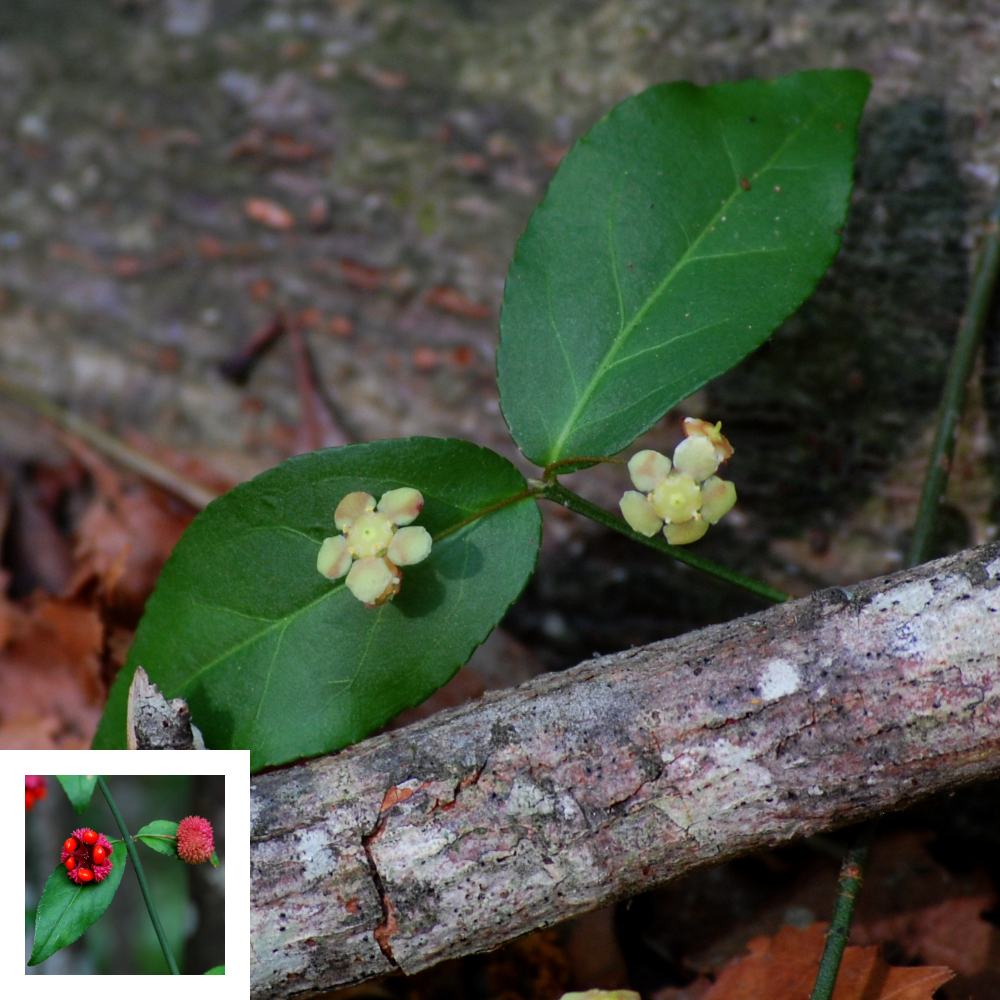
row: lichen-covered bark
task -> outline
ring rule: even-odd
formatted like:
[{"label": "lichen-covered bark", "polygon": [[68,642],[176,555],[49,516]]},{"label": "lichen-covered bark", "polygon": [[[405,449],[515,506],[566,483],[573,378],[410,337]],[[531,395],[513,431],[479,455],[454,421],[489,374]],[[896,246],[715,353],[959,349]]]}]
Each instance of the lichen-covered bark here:
[{"label": "lichen-covered bark", "polygon": [[903,573],[813,595],[765,612],[551,674],[416,725],[366,741],[338,755],[255,777],[252,786],[252,997],[284,996],[354,982],[398,968],[411,973],[440,960],[495,947],[517,935],[645,889],[709,863],[867,817],[964,782],[1000,773],[1000,544],[995,543]]}]

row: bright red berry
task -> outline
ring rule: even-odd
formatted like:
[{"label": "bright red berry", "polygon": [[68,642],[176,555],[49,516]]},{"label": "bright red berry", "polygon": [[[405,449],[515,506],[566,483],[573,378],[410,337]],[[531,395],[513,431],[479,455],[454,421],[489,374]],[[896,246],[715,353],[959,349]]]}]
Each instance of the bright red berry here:
[{"label": "bright red berry", "polygon": [[65,865],[69,879],[79,885],[91,882],[98,884],[113,872],[111,857],[114,847],[104,834],[82,827],[71,831],[70,837],[63,842],[59,861]]},{"label": "bright red berry", "polygon": [[30,811],[33,808],[35,800],[32,792],[25,790],[25,807],[26,811]]}]

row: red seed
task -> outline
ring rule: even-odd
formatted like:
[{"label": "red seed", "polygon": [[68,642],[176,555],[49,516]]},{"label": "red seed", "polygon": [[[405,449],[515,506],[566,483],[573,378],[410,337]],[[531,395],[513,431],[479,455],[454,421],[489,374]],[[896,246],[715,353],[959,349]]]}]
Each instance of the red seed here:
[{"label": "red seed", "polygon": [[106,852],[103,846],[96,844],[93,849],[93,862],[96,864],[103,864],[106,859]]},{"label": "red seed", "polygon": [[80,868],[77,872],[78,879],[82,882],[88,882],[94,879],[94,874],[92,870]]},{"label": "red seed", "polygon": [[75,859],[71,857],[66,859],[65,864],[67,871],[72,871],[75,867],[76,864]]},{"label": "red seed", "polygon": [[94,831],[89,829],[82,834],[82,839],[85,844],[92,845],[96,843],[99,835]]},{"label": "red seed", "polygon": [[77,849],[78,845],[78,841],[75,838],[71,837],[64,842],[63,848],[67,853],[71,853]]}]

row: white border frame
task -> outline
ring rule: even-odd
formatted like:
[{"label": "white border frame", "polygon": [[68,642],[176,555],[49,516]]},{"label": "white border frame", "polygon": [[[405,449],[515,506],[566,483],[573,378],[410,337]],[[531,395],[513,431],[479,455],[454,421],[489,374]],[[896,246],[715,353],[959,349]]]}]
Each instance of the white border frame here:
[{"label": "white border frame", "polygon": [[[8,817],[21,815],[10,810],[20,802],[24,774],[79,773],[81,769],[106,775],[170,775],[225,774],[226,795],[226,904],[226,976],[187,976],[182,990],[186,999],[227,996],[244,998],[249,995],[249,751],[21,751],[0,751],[0,801],[12,804],[3,813]],[[0,984],[6,983],[4,996],[58,998],[94,996],[151,1000],[176,1000],[181,992],[175,977],[127,975],[87,976],[27,975],[25,971],[22,892],[5,892],[6,904],[0,907]],[[24,857],[24,823],[8,825],[7,839],[16,859]],[[49,785],[49,796],[62,794],[60,787]]]}]

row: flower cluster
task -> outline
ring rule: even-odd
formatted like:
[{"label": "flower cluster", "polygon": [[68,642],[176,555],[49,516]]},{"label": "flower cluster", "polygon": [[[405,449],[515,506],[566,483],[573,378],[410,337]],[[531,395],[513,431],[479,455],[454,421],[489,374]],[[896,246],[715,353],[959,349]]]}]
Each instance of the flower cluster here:
[{"label": "flower cluster", "polygon": [[627,491],[619,502],[624,519],[636,532],[651,537],[662,529],[668,542],[675,545],[689,544],[699,539],[732,508],[737,498],[734,484],[715,475],[720,465],[732,456],[733,448],[721,432],[721,423],[715,424],[688,417],[684,422],[685,439],[675,448],[673,460],[656,451],[644,450],[633,456],[628,465],[632,481],[638,491]]},{"label": "flower cluster", "polygon": [[59,861],[66,867],[69,878],[78,885],[103,881],[113,870],[111,859],[113,847],[103,833],[99,833],[88,828],[81,828],[73,831],[70,837],[64,842]]},{"label": "flower cluster", "polygon": [[213,830],[209,821],[201,817],[195,816],[188,816],[179,822],[176,837],[176,847],[178,856],[188,864],[200,864],[210,860],[214,850]]},{"label": "flower cluster", "polygon": [[334,519],[336,526],[343,534],[326,538],[321,545],[317,560],[317,570],[332,581],[346,575],[346,586],[357,599],[372,607],[390,600],[399,591],[402,575],[399,567],[419,563],[431,552],[432,538],[425,528],[411,525],[421,511],[424,501],[420,491],[404,487],[385,492],[377,503],[372,496],[363,492],[353,492],[344,497],[336,509]]},{"label": "flower cluster", "polygon": [[44,776],[34,775],[25,775],[25,808],[26,812],[32,810],[37,801],[46,797],[47,791],[47,781]]}]

